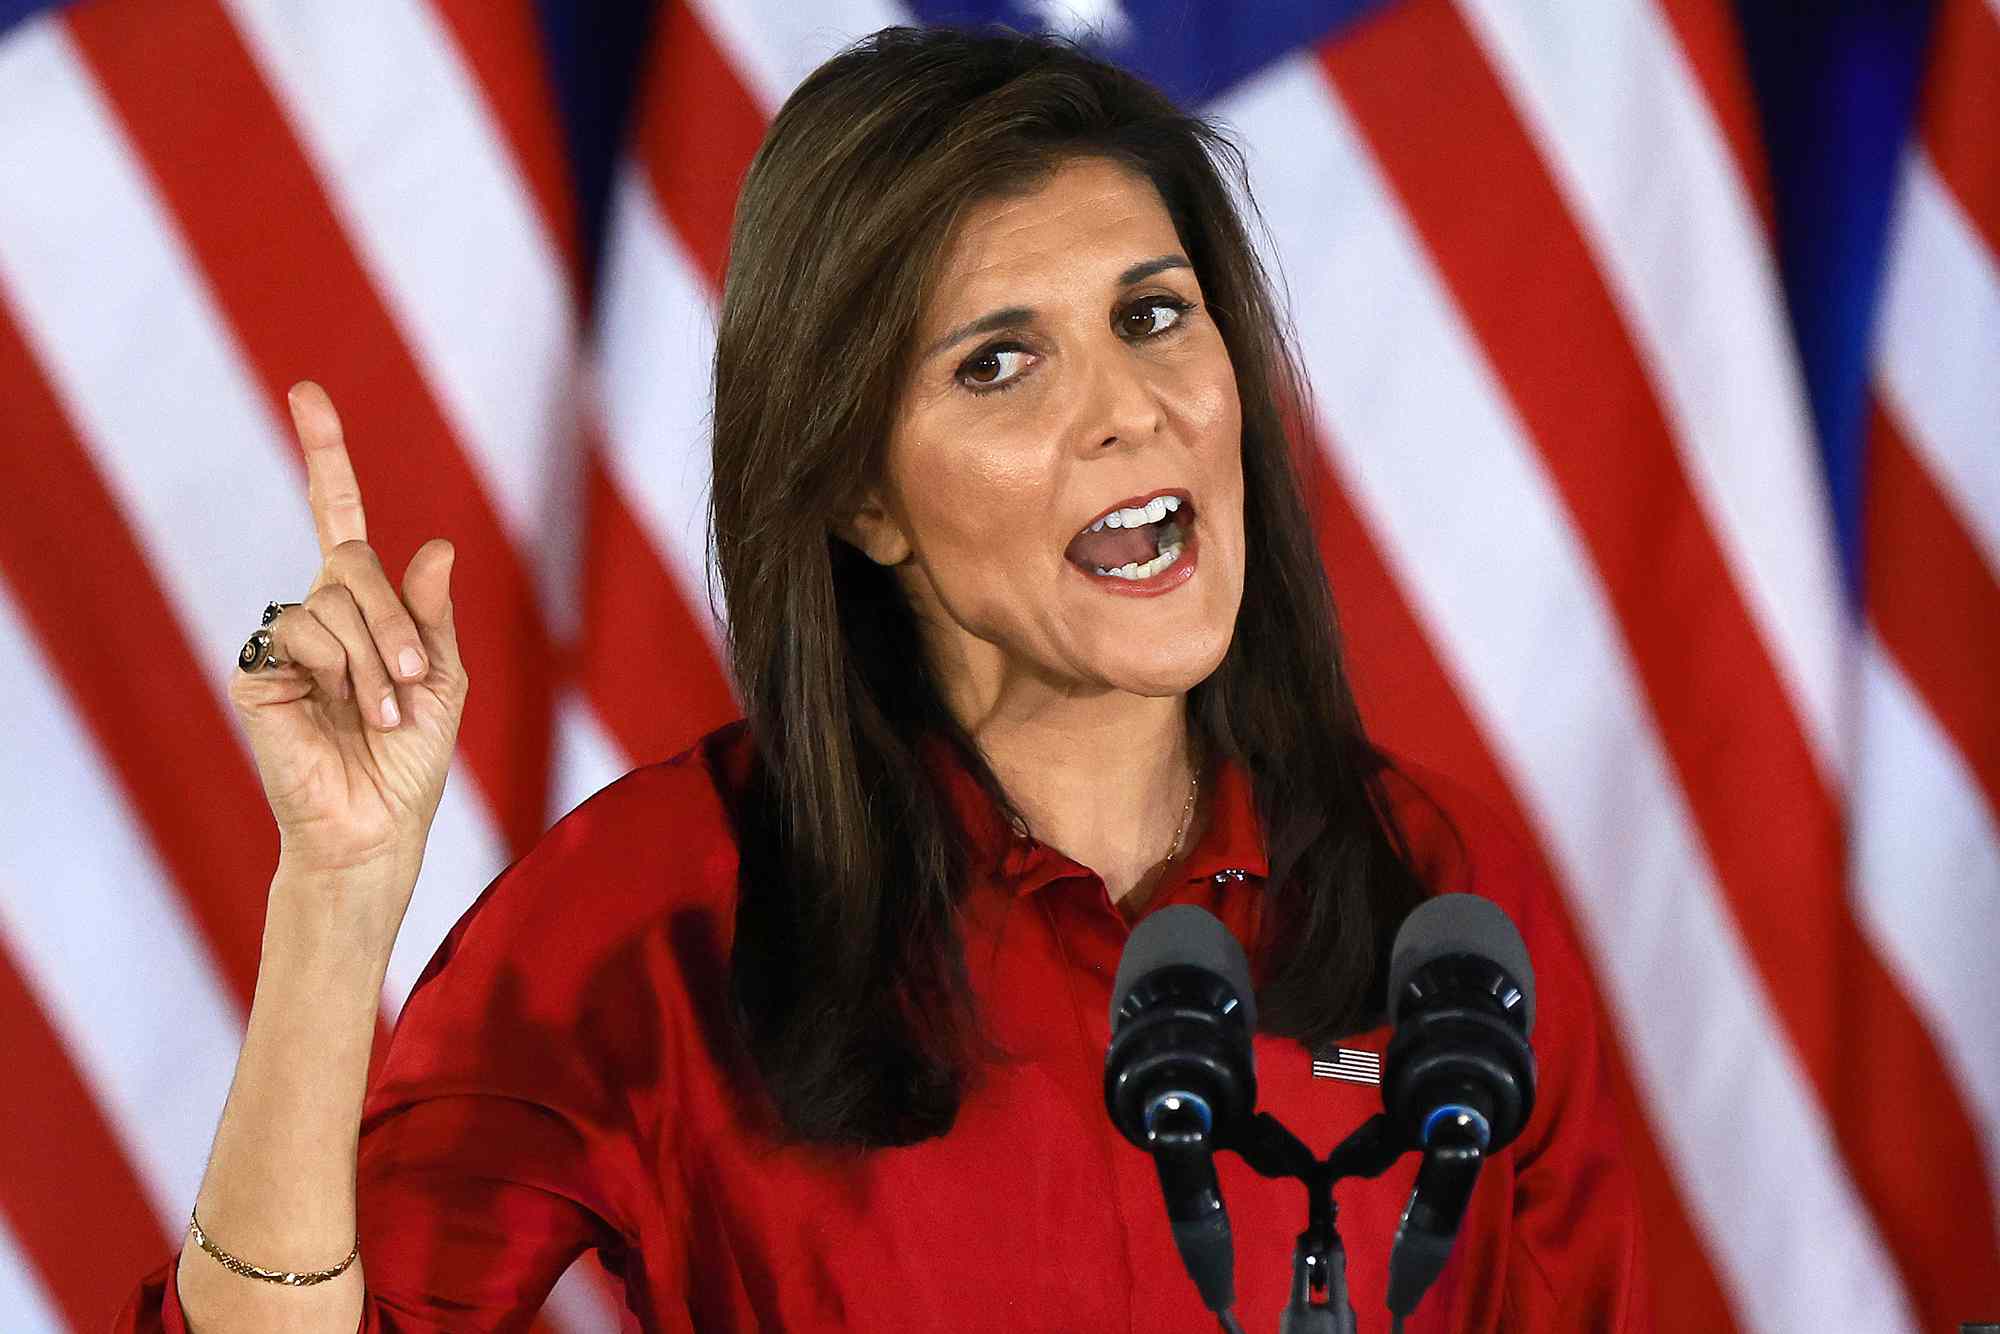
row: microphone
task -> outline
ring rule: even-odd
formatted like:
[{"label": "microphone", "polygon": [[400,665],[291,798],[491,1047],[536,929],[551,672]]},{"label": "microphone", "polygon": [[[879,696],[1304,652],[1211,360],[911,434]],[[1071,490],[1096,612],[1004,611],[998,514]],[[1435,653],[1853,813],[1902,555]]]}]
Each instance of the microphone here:
[{"label": "microphone", "polygon": [[1408,1144],[1425,1153],[1415,1187],[1398,1227],[1390,1261],[1387,1305],[1398,1318],[1410,1314],[1447,1259],[1483,1159],[1514,1141],[1532,1113],[1536,1065],[1528,1039],[1534,1016],[1533,975],[1524,942],[1508,915],[1488,898],[1455,892],[1431,898],[1410,914],[1396,936],[1389,969],[1389,1006],[1393,1034],[1385,1055],[1383,1093],[1389,1119]]},{"label": "microphone", "polygon": [[1120,1133],[1155,1159],[1177,1249],[1207,1308],[1221,1316],[1234,1306],[1233,1242],[1213,1163],[1213,1149],[1227,1145],[1252,1115],[1256,1094],[1251,1038],[1256,1026],[1255,1000],[1245,953],[1228,929],[1210,913],[1192,905],[1172,905],[1147,915],[1131,933],[1113,982],[1105,1079],[1106,1106]]}]

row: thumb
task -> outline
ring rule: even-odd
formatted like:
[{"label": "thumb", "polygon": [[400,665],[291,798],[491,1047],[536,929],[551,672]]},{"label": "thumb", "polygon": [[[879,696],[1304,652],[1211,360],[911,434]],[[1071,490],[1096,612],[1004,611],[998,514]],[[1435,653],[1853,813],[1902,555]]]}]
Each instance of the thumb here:
[{"label": "thumb", "polygon": [[450,592],[450,578],[455,559],[455,548],[451,542],[441,537],[426,542],[413,556],[406,569],[402,585],[402,597],[416,624],[432,662],[455,674],[462,672],[457,643]]}]

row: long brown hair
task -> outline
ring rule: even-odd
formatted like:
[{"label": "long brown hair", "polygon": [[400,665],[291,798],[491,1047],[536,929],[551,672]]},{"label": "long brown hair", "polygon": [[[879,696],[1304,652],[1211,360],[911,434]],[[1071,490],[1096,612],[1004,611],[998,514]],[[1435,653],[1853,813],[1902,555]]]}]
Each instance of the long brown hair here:
[{"label": "long brown hair", "polygon": [[789,1136],[826,1145],[902,1145],[947,1132],[984,1046],[966,977],[957,910],[970,873],[962,833],[919,758],[923,737],[944,738],[1004,811],[1012,807],[931,680],[913,616],[894,577],[832,534],[880,468],[917,328],[955,223],[973,203],[1032,186],[1065,160],[1091,155],[1126,164],[1157,187],[1233,359],[1241,403],[1246,535],[1244,595],[1228,655],[1188,698],[1200,751],[1230,756],[1249,771],[1269,856],[1261,1029],[1312,1043],[1364,1027],[1383,1006],[1382,962],[1396,925],[1423,894],[1380,797],[1381,758],[1365,737],[1343,670],[1332,603],[1285,423],[1305,413],[1304,379],[1236,201],[1254,215],[1242,154],[1214,126],[1181,111],[1149,84],[1062,41],[1003,32],[889,28],[821,64],[786,101],[756,155],[738,201],[715,351],[712,528],[726,606],[730,660],[762,764],[738,818],[743,860],[730,985],[738,1024]]}]

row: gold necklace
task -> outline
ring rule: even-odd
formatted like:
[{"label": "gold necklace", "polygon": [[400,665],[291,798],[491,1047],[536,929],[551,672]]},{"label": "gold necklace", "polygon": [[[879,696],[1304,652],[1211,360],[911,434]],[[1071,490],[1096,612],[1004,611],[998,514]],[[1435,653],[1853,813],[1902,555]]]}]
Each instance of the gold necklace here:
[{"label": "gold necklace", "polygon": [[1169,863],[1178,856],[1191,819],[1197,795],[1200,772],[1199,765],[1194,765],[1191,771],[1190,788],[1178,828],[1166,859]]},{"label": "gold necklace", "polygon": [[[1178,856],[1192,816],[1198,791],[1200,768],[1197,763],[1191,770],[1189,794],[1185,803],[1179,824],[1165,861],[1170,862]],[[1017,814],[1009,818],[1009,824],[1015,836],[1025,839],[1030,835],[1024,820]]]}]

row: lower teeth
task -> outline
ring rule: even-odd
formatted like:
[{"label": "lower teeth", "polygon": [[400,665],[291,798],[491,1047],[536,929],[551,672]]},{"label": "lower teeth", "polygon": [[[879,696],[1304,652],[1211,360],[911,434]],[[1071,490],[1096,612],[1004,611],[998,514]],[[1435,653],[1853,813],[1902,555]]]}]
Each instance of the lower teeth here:
[{"label": "lower teeth", "polygon": [[1101,576],[1115,577],[1130,581],[1142,580],[1161,572],[1173,565],[1178,559],[1183,549],[1183,544],[1176,543],[1163,550],[1152,560],[1142,564],[1130,563],[1117,568],[1096,567],[1096,573]]}]

